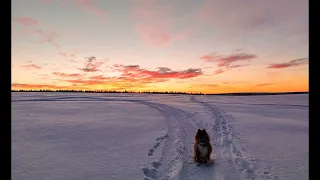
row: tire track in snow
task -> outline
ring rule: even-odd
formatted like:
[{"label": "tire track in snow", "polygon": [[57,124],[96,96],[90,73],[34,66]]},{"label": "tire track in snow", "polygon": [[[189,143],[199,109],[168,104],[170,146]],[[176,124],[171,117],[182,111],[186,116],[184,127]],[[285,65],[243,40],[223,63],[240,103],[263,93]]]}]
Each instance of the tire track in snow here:
[{"label": "tire track in snow", "polygon": [[192,97],[191,96],[191,101],[202,105],[206,107],[210,111],[211,115],[211,119],[213,120],[214,124],[211,129],[212,129],[212,136],[215,140],[215,145],[216,153],[218,161],[227,162],[229,167],[225,167],[223,168],[233,169],[234,173],[235,174],[239,173],[238,177],[232,177],[232,179],[243,179],[247,180],[264,179],[278,179],[278,177],[271,174],[271,168],[265,169],[264,170],[260,169],[256,166],[255,159],[251,158],[243,146],[240,138],[236,134],[231,126],[229,125],[228,120],[223,112],[217,108],[208,103],[199,101]]}]

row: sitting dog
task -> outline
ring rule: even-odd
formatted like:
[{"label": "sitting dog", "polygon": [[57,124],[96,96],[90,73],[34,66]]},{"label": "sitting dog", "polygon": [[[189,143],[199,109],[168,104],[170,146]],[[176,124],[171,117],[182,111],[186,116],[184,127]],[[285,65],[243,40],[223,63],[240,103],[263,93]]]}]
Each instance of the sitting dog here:
[{"label": "sitting dog", "polygon": [[208,134],[205,129],[201,130],[199,128],[195,136],[194,151],[194,162],[198,164],[196,165],[203,164],[207,164],[208,162],[212,162],[210,160],[210,156],[213,150],[212,146],[210,143],[210,138]]}]

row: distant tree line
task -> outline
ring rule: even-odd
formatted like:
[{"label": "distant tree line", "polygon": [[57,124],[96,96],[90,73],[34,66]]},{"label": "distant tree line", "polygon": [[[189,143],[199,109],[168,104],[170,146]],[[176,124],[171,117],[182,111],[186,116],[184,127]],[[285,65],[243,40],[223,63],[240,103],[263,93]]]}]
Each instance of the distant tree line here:
[{"label": "distant tree line", "polygon": [[307,94],[310,92],[277,92],[273,93],[263,92],[256,92],[236,93],[206,93],[208,94],[202,93],[180,92],[172,91],[166,91],[162,92],[154,91],[130,91],[124,90],[126,91],[107,90],[48,90],[42,89],[44,90],[11,90],[11,92],[69,92],[88,93],[134,93],[153,94],[179,94],[198,95],[221,95],[238,96],[265,95],[278,95],[283,94],[281,95],[288,94]]},{"label": "distant tree line", "polygon": [[279,95],[294,94],[309,94],[309,92],[273,92],[275,93],[267,92],[245,92],[243,93],[224,93],[208,94],[209,95],[224,95],[229,96],[227,95],[232,96],[243,96],[258,95]]},{"label": "distant tree line", "polygon": [[204,95],[204,93],[189,93],[185,92],[167,91],[163,92],[153,91],[131,91],[123,90],[125,91],[107,90],[12,90],[12,92],[71,92],[94,93],[142,93],[159,94],[197,94],[201,95],[200,94]]}]

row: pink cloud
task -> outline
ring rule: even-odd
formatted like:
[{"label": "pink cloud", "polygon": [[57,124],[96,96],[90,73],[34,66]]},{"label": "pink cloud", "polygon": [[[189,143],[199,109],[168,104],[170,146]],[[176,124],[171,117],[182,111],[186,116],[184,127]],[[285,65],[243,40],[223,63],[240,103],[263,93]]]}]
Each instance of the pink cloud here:
[{"label": "pink cloud", "polygon": [[97,1],[95,0],[74,0],[74,2],[84,10],[100,18],[105,18],[106,16],[106,12],[103,10],[98,8],[95,4]]},{"label": "pink cloud", "polygon": [[178,71],[174,71],[167,67],[160,67],[156,68],[159,70],[153,71],[149,70],[140,68],[140,66],[138,65],[130,65],[126,66],[117,64],[117,65],[113,66],[116,67],[116,71],[121,72],[122,72],[121,76],[126,78],[131,77],[129,78],[148,79],[171,79],[169,78],[176,79],[186,79],[195,77],[199,76],[203,74],[202,70],[197,68],[191,68],[184,70]]},{"label": "pink cloud", "polygon": [[[112,77],[101,75],[89,76],[85,76],[82,74],[72,74],[56,72],[55,71],[54,75],[64,78],[59,80],[61,81],[70,83],[74,86],[79,86],[102,85],[108,85],[113,87],[117,89],[126,88],[138,87],[142,87],[148,84],[168,81],[171,79],[186,79],[196,77],[202,75],[201,69],[190,68],[185,70],[177,71],[172,70],[167,67],[160,67],[153,71],[141,68],[139,65],[129,65],[115,64],[111,66],[117,71],[122,73],[120,76]],[[90,70],[89,72],[94,72]],[[90,59],[87,61],[91,61]]]},{"label": "pink cloud", "polygon": [[253,59],[257,58],[257,56],[253,54],[239,53],[228,55],[217,55],[217,53],[213,53],[212,55],[205,55],[200,57],[200,59],[205,61],[208,62],[216,62],[218,63],[218,67],[235,68],[244,66],[246,65],[234,65],[233,63],[241,61],[250,61]]},{"label": "pink cloud", "polygon": [[183,29],[176,32],[173,31],[173,26],[175,23],[173,17],[173,11],[172,7],[167,3],[162,2],[158,2],[155,0],[137,0],[135,5],[133,9],[133,18],[135,23],[135,26],[138,36],[145,45],[152,47],[157,47],[170,45],[174,42],[180,41],[185,39],[191,35],[193,29],[189,28]]},{"label": "pink cloud", "polygon": [[230,65],[226,66],[227,69],[240,68],[240,67],[249,66],[249,64],[243,64],[239,65]]},{"label": "pink cloud", "polygon": [[[60,48],[60,45],[54,41],[60,36],[55,32],[52,32],[46,31],[39,29],[28,28],[24,28],[19,32],[30,35],[35,35],[40,39],[39,41],[40,43],[44,42],[49,44],[57,48]],[[13,21],[16,23],[21,24],[25,26],[31,27],[39,24],[38,20],[32,18],[24,17],[22,18],[18,18]]]},{"label": "pink cloud", "polygon": [[[223,73],[227,72],[226,71],[234,69],[239,68],[246,66],[248,66],[251,64],[234,64],[236,63],[243,62],[243,61],[247,62],[257,58],[257,56],[253,54],[242,53],[238,53],[238,51],[244,51],[241,49],[242,50],[237,49],[236,53],[231,54],[227,55],[220,55],[217,53],[213,53],[210,55],[204,55],[200,57],[200,59],[206,62],[213,63],[211,62],[217,63],[217,66],[219,69],[215,71],[213,75],[217,75]],[[238,69],[238,71],[242,71],[239,69]]]},{"label": "pink cloud", "polygon": [[291,67],[296,66],[303,65],[308,63],[308,59],[306,58],[300,58],[302,59],[297,59],[289,61],[290,62],[282,63],[276,63],[272,64],[267,67],[268,68],[278,69]]},{"label": "pink cloud", "polygon": [[217,75],[225,72],[225,70],[221,69],[217,69],[219,70],[216,70],[214,74]]},{"label": "pink cloud", "polygon": [[38,25],[39,21],[38,23],[38,20],[31,18],[25,17],[21,17],[23,18],[17,18],[12,21],[18,24],[20,24],[24,26],[33,26]]},{"label": "pink cloud", "polygon": [[64,57],[68,57],[75,58],[76,56],[76,55],[72,53],[68,53],[60,52],[58,53]]}]

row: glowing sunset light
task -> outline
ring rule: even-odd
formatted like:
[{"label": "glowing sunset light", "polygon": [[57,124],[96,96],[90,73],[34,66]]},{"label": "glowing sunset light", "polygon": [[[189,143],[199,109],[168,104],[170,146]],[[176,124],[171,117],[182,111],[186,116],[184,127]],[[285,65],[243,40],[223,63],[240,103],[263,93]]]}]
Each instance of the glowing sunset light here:
[{"label": "glowing sunset light", "polygon": [[42,89],[55,90],[90,90],[165,91],[214,93],[243,92],[275,92],[308,91],[309,84],[308,69],[309,60],[308,33],[308,1],[302,0],[261,0],[241,2],[243,0],[181,0],[173,1],[151,0],[123,0],[119,1],[111,0],[71,0],[67,1],[53,0],[12,0],[12,90],[38,90]]}]

